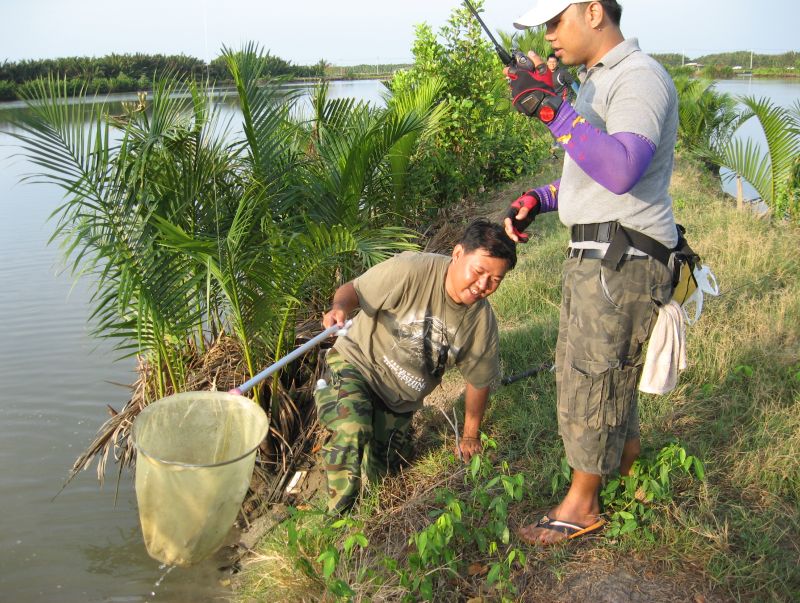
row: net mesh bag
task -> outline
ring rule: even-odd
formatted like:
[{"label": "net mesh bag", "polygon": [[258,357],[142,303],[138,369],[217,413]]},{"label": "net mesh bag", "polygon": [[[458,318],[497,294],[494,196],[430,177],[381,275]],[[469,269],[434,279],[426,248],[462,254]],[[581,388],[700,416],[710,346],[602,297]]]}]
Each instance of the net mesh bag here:
[{"label": "net mesh bag", "polygon": [[206,558],[219,548],[233,525],[250,483],[255,461],[256,449],[265,436],[268,428],[268,417],[257,404],[244,397],[221,392],[186,392],[164,398],[147,406],[134,421],[133,437],[137,452],[135,488],[144,541],[150,556],[166,564],[186,566]]}]

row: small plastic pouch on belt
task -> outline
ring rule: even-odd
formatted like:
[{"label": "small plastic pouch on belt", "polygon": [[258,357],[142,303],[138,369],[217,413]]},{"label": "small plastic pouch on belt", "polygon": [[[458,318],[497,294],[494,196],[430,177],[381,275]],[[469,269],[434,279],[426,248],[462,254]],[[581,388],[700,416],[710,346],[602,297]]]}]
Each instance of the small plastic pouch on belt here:
[{"label": "small plastic pouch on belt", "polygon": [[677,271],[677,281],[674,287],[672,299],[681,305],[685,304],[698,288],[698,283],[695,276],[691,262],[684,258],[677,256],[673,256],[673,259],[678,265],[672,268]]},{"label": "small plastic pouch on belt", "polygon": [[[686,312],[687,324],[692,325],[698,320],[702,312],[704,294],[715,296],[719,296],[719,287],[715,276],[707,265],[703,265],[695,268],[692,275],[692,279],[695,284],[695,288],[681,304]],[[692,305],[694,305],[693,319],[689,311]]]}]

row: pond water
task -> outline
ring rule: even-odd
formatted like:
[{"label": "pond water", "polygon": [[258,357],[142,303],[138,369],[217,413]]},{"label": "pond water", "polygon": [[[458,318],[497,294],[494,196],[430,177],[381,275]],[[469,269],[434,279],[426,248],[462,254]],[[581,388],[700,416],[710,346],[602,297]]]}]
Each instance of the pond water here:
[{"label": "pond water", "polygon": [[[140,532],[131,475],[124,471],[116,494],[116,467],[112,462],[105,486],[100,489],[93,470],[81,474],[56,498],[73,460],[87,446],[106,417],[106,403],[119,409],[129,397],[124,385],[134,381],[133,360],[116,361],[108,343],[88,336],[89,294],[86,282],[73,280],[61,270],[59,247],[47,244],[54,226],[47,218],[60,202],[62,191],[50,185],[19,184],[20,178],[32,169],[18,156],[8,119],[18,105],[0,105],[0,280],[0,332],[4,336],[0,354],[0,495],[0,600],[77,602],[100,601],[133,603],[143,601],[198,602],[224,599],[229,591],[218,582],[221,576],[213,562],[169,572],[146,555]],[[717,89],[739,95],[768,96],[787,107],[800,97],[800,82],[735,80],[719,82]],[[331,83],[330,94],[334,97],[352,97],[381,104],[383,87],[377,80]]]},{"label": "pond water", "polygon": [[[716,82],[715,90],[739,97],[747,96],[758,98],[767,97],[776,105],[788,108],[800,101],[800,79],[757,79],[749,77],[742,77],[732,80],[721,80]],[[766,146],[766,140],[762,131],[756,120],[752,119],[744,123],[736,133],[736,137],[744,139],[751,138],[759,142],[764,150]],[[727,178],[730,172],[724,168],[721,172],[723,190],[732,196],[736,196],[736,181],[732,178]],[[743,181],[743,192],[745,199],[755,199],[760,196],[748,182]]]},{"label": "pond water", "polygon": [[[141,537],[131,474],[125,470],[116,493],[116,465],[110,461],[105,485],[100,488],[93,468],[81,474],[59,494],[72,462],[91,442],[101,424],[108,418],[106,404],[119,409],[129,397],[126,385],[135,380],[133,359],[116,361],[110,343],[90,337],[87,322],[90,312],[88,284],[64,273],[58,244],[47,245],[55,225],[47,219],[60,203],[62,191],[53,185],[21,184],[19,180],[33,169],[18,153],[9,120],[22,104],[0,105],[0,332],[4,336],[0,352],[0,553],[0,601],[118,602],[163,601],[179,603],[221,600],[230,592],[218,582],[222,577],[213,561],[169,572],[147,556]],[[353,97],[382,104],[382,83],[371,80],[331,83],[329,94],[333,97]]]}]

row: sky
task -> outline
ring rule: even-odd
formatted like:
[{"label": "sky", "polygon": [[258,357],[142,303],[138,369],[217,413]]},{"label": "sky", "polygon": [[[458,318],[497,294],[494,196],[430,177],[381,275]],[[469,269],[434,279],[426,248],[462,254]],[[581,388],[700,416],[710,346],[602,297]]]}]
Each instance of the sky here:
[{"label": "sky", "polygon": [[[208,61],[218,56],[223,45],[237,49],[250,40],[293,64],[311,64],[323,59],[336,65],[410,62],[415,24],[426,22],[436,30],[445,23],[457,0],[321,0],[132,0],[0,0],[0,62],[72,56],[102,56],[113,53],[186,54]],[[682,52],[691,58],[717,52],[749,50],[766,55],[800,49],[794,0],[623,0],[622,32],[627,37],[637,37],[645,52]],[[512,22],[534,4],[529,0],[484,0],[484,19],[492,30],[512,31]]]}]

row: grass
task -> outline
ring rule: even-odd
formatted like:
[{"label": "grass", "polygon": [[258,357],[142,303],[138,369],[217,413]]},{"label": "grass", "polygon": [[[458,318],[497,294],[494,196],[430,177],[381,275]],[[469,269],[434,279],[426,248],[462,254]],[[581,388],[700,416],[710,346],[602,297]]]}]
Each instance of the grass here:
[{"label": "grass", "polygon": [[[656,451],[674,439],[705,463],[706,481],[678,479],[670,502],[657,507],[650,541],[641,529],[614,539],[603,536],[549,549],[536,549],[511,541],[526,552],[526,564],[510,573],[515,595],[487,586],[485,574],[456,571],[439,580],[434,599],[448,601],[480,596],[487,600],[581,600],[601,583],[618,590],[623,601],[627,590],[652,601],[792,601],[800,597],[800,277],[797,249],[799,229],[735,211],[719,192],[718,182],[679,161],[672,186],[677,218],[687,229],[690,243],[717,275],[722,293],[719,298],[707,298],[701,321],[688,329],[689,368],[682,374],[679,386],[668,395],[640,397],[643,448]],[[405,560],[412,551],[407,539],[431,523],[431,513],[441,506],[434,495],[443,487],[464,492],[464,472],[451,453],[453,441],[438,410],[427,408],[417,416],[420,438],[415,464],[367,493],[352,517],[370,544],[342,557],[330,579],[343,580],[353,591],[352,600],[397,601],[407,593],[385,559]],[[525,476],[525,496],[509,507],[509,526],[525,525],[561,498],[563,491],[552,493],[550,484],[564,453],[556,428],[554,375],[546,373],[501,389],[493,396],[483,429],[498,443],[494,462],[504,461]],[[554,215],[538,218],[532,242],[521,248],[520,262],[491,300],[501,323],[501,349],[505,374],[513,374],[552,358],[557,329],[561,260],[568,235]],[[259,553],[246,565],[237,594],[239,600],[335,600],[315,560],[325,546],[340,546],[344,538],[316,515],[298,519],[303,547],[287,550],[287,525],[277,528],[259,545]],[[449,374],[431,404],[463,411],[459,375]],[[489,200],[489,208],[503,208],[528,182],[505,188]],[[455,550],[462,567],[487,559],[479,550]]]}]

